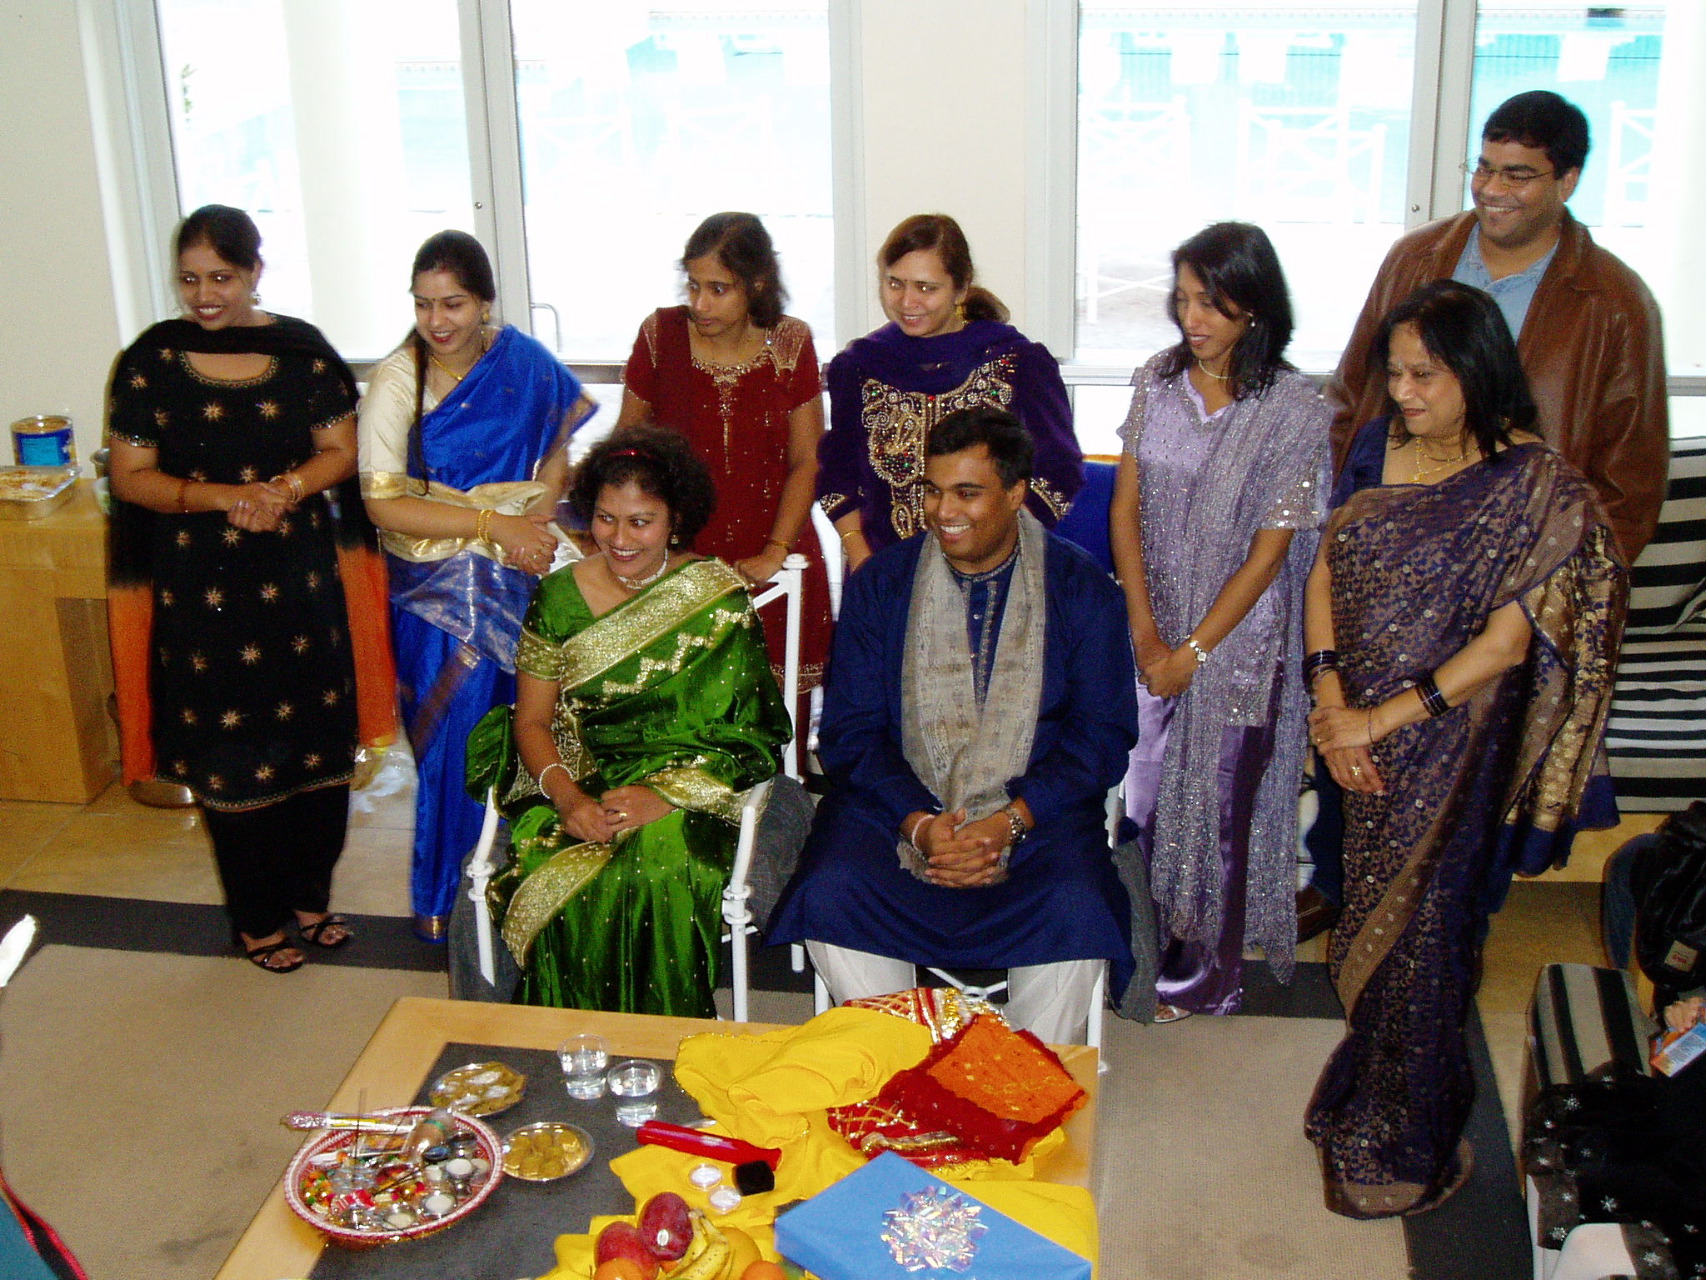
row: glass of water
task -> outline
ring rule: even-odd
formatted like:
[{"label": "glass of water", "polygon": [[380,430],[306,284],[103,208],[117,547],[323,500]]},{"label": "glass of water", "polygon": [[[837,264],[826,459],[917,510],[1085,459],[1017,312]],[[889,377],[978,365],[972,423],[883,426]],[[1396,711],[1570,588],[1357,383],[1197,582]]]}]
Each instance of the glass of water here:
[{"label": "glass of water", "polygon": [[657,1064],[644,1060],[625,1060],[611,1067],[608,1073],[609,1090],[616,1099],[615,1116],[619,1123],[631,1127],[637,1127],[655,1117],[658,1108],[656,1096],[662,1080],[662,1073]]},{"label": "glass of water", "polygon": [[606,1085],[606,1071],[609,1061],[609,1045],[604,1037],[594,1034],[580,1034],[571,1038],[559,1047],[558,1052],[569,1097],[584,1100],[594,1100],[603,1096]]}]

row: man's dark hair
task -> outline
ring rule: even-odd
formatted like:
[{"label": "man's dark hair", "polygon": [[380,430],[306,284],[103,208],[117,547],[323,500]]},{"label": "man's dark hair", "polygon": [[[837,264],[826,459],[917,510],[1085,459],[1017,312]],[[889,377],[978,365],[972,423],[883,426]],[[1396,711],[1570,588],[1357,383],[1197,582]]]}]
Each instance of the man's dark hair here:
[{"label": "man's dark hair", "polygon": [[991,406],[978,406],[955,411],[943,417],[929,432],[925,452],[926,458],[957,453],[981,444],[985,447],[1005,489],[1030,479],[1033,473],[1034,445],[1030,434],[1010,412]]},{"label": "man's dark hair", "polygon": [[1535,90],[1513,96],[1497,107],[1488,118],[1482,134],[1483,142],[1503,143],[1508,142],[1544,151],[1560,179],[1570,171],[1582,169],[1590,148],[1589,124],[1586,117],[1580,109],[1556,93],[1544,90]]}]

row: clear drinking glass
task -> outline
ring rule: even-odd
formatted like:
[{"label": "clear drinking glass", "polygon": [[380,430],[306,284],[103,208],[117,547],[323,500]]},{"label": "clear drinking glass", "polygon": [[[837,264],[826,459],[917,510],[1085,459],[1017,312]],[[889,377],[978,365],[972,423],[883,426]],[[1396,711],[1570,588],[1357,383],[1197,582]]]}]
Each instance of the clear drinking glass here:
[{"label": "clear drinking glass", "polygon": [[624,1060],[610,1068],[607,1079],[610,1091],[616,1098],[615,1115],[618,1122],[630,1127],[638,1127],[654,1117],[657,1111],[657,1094],[663,1076],[657,1064],[644,1060]]},{"label": "clear drinking glass", "polygon": [[569,1097],[584,1100],[593,1100],[603,1096],[606,1085],[606,1071],[609,1061],[609,1045],[604,1037],[594,1034],[578,1034],[559,1046],[558,1052]]}]

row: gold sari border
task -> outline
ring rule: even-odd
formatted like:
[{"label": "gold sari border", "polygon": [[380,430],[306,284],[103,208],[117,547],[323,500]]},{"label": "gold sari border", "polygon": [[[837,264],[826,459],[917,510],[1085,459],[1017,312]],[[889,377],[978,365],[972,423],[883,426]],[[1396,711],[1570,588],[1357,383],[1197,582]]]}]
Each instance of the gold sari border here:
[{"label": "gold sari border", "polygon": [[681,567],[628,603],[601,616],[592,625],[558,646],[560,670],[556,680],[565,688],[578,688],[677,628],[700,611],[725,596],[744,590],[745,584],[736,572],[717,559],[704,559]]},{"label": "gold sari border", "polygon": [[739,823],[744,794],[719,781],[702,769],[691,765],[664,769],[639,780],[639,784],[651,788],[670,804],[679,809],[708,813],[734,825]]},{"label": "gold sari border", "polygon": [[[395,472],[364,472],[360,478],[362,497],[377,500],[417,497],[459,508],[476,510],[488,508],[505,515],[522,515],[545,491],[545,486],[537,481],[506,481],[478,484],[465,492],[437,481],[428,481],[425,493],[419,491],[419,481]],[[494,560],[498,558],[494,545],[471,538],[418,537],[381,528],[381,541],[386,552],[413,563],[428,563],[446,560],[467,550]]]},{"label": "gold sari border", "polygon": [[502,937],[519,964],[526,965],[534,941],[540,932],[572,898],[597,876],[612,856],[613,846],[607,843],[582,842],[559,851],[523,880],[514,893],[504,914],[501,930]]}]

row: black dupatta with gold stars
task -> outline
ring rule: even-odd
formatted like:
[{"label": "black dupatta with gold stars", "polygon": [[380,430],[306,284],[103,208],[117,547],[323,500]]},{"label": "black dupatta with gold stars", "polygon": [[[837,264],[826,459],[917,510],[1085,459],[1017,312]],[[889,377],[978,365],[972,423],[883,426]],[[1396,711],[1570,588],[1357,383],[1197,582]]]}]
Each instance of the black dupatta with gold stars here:
[{"label": "black dupatta with gold stars", "polygon": [[[156,776],[150,658],[156,600],[155,584],[161,515],[114,498],[108,538],[109,619],[120,722],[125,782]],[[303,507],[330,519],[354,662],[359,741],[372,745],[388,743],[394,735],[395,674],[389,646],[384,567],[354,476],[321,497],[313,495]],[[327,386],[341,389],[311,426],[324,426],[354,412],[357,390],[353,373],[315,326],[291,317],[275,316],[269,324],[209,331],[186,319],[169,320],[150,327],[117,359],[109,399],[109,432],[144,447],[154,443],[131,433],[119,404],[136,391],[140,370],[172,365],[184,352],[295,357]],[[217,477],[226,482],[270,478],[275,470],[263,464],[251,475]],[[254,406],[265,416],[278,411],[269,399]],[[212,387],[230,390],[245,385],[210,382]],[[157,407],[155,420],[163,423],[168,410]],[[162,457],[162,469],[173,473]]]}]

